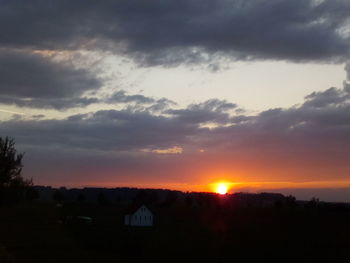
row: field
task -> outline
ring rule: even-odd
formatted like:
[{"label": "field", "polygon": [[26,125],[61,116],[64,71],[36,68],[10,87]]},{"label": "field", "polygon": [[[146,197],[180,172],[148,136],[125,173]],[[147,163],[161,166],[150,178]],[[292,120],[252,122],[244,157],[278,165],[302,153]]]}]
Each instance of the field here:
[{"label": "field", "polygon": [[[66,262],[141,262],[197,262],[201,261],[224,262],[259,260],[261,262],[276,260],[283,262],[294,262],[298,261],[317,262],[321,261],[339,262],[347,258],[350,247],[350,211],[344,206],[297,207],[271,207],[267,208],[249,207],[232,208],[218,207],[189,207],[184,205],[160,206],[153,208],[157,223],[151,228],[133,228],[122,225],[125,206],[108,204],[102,205],[77,202],[65,203],[59,208],[52,202],[29,202],[10,207],[0,207],[0,263],[15,262]],[[89,225],[78,223],[65,223],[61,220],[68,215],[85,215],[93,218],[93,223]]]}]

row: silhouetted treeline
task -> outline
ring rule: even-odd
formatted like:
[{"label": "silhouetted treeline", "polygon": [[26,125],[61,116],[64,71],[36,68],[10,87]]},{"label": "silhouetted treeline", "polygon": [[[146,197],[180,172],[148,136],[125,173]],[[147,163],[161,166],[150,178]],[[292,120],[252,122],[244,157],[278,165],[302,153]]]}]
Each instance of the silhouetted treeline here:
[{"label": "silhouetted treeline", "polygon": [[[284,207],[293,208],[297,207],[314,208],[330,205],[335,206],[335,204],[322,202],[315,198],[309,201],[297,201],[294,196],[287,196],[277,193],[239,193],[220,195],[215,193],[195,192],[185,192],[162,189],[144,189],[121,187],[123,188],[76,188],[68,189],[64,187],[58,188],[54,188],[46,186],[35,186],[36,197],[40,196],[40,200],[45,201],[89,203],[95,203],[101,205],[119,205],[144,204],[152,206],[163,206],[168,207],[177,206],[214,208],[218,209],[225,208],[254,207],[272,207],[279,209]],[[346,207],[349,205],[345,204],[342,206]]]}]

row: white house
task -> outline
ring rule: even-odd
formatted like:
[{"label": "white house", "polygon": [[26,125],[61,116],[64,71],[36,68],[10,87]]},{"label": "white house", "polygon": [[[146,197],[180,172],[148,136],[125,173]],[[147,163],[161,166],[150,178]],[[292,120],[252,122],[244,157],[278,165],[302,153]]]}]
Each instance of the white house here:
[{"label": "white house", "polygon": [[139,208],[131,210],[128,214],[126,214],[124,219],[125,221],[125,225],[134,226],[153,226],[153,221],[154,217],[152,212],[144,205],[143,205],[139,207]]}]

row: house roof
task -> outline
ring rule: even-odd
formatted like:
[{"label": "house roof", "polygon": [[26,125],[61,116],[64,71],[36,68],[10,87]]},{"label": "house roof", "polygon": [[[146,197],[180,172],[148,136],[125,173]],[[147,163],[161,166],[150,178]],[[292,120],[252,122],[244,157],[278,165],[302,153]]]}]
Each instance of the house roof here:
[{"label": "house roof", "polygon": [[143,206],[144,206],[152,213],[154,212],[147,206],[143,204],[132,204],[134,205],[130,205],[127,209],[126,207],[125,214],[134,214],[137,210]]}]

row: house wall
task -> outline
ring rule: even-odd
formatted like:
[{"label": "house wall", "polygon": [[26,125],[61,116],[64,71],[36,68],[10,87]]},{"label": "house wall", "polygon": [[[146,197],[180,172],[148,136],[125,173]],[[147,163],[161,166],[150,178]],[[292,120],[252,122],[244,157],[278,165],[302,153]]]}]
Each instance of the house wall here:
[{"label": "house wall", "polygon": [[141,206],[134,214],[130,215],[127,215],[125,218],[125,223],[126,225],[137,226],[153,226],[153,215],[149,209],[148,210],[145,206]]}]

